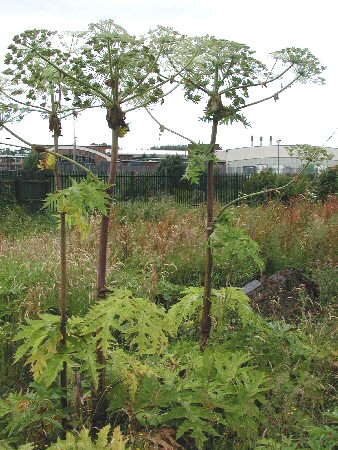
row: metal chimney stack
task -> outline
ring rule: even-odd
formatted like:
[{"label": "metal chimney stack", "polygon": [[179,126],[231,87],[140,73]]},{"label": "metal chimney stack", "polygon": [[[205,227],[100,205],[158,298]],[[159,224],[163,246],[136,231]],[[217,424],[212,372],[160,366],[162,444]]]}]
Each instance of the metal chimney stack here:
[{"label": "metal chimney stack", "polygon": [[253,136],[251,136],[251,146],[253,146]]},{"label": "metal chimney stack", "polygon": [[272,137],[271,135],[269,139],[270,143],[270,146],[272,146]]},{"label": "metal chimney stack", "polygon": [[260,146],[262,146],[263,137],[260,137]]}]

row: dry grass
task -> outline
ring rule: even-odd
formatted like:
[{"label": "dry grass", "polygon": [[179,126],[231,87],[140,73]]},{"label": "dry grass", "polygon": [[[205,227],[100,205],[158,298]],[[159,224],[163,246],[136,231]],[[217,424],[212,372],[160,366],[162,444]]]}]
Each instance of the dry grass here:
[{"label": "dry grass", "polygon": [[[199,284],[203,281],[205,208],[191,209],[178,208],[169,203],[167,209],[162,205],[155,205],[151,211],[146,206],[120,207],[114,210],[111,221],[108,266],[108,285],[128,287],[139,294],[155,295],[161,285],[168,283],[174,285]],[[338,245],[337,220],[337,199],[330,199],[326,204],[315,204],[307,200],[298,200],[288,205],[272,202],[265,206],[253,207],[243,206],[233,209],[238,225],[246,228],[251,237],[259,243],[269,272],[288,266],[305,269],[320,265],[334,265]],[[34,315],[38,312],[58,304],[59,280],[59,237],[56,229],[50,227],[48,231],[40,231],[32,228],[14,238],[13,234],[0,236],[0,305],[16,301],[22,308],[21,317]],[[83,313],[95,297],[97,254],[98,220],[94,220],[91,236],[83,241],[75,230],[68,234],[68,303],[72,313]]]},{"label": "dry grass", "polygon": [[318,263],[322,265],[328,264],[335,265],[338,251],[338,221],[338,201],[336,197],[332,197],[325,203],[315,203],[307,198],[303,199],[295,199],[288,204],[276,202],[271,202],[266,205],[254,208],[243,206],[237,209],[238,225],[245,227],[252,238],[259,243],[263,256],[267,263],[267,271],[272,272],[284,267],[295,267],[308,270]]}]

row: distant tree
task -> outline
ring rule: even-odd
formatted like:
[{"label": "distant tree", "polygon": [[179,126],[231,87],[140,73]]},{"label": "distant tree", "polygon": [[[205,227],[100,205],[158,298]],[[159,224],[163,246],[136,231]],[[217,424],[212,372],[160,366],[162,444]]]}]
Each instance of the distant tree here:
[{"label": "distant tree", "polygon": [[11,150],[7,148],[3,148],[5,149],[0,149],[0,155],[12,155],[14,156],[16,154],[15,151]]},{"label": "distant tree", "polygon": [[149,148],[152,150],[174,150],[172,151],[179,150],[187,150],[188,146],[183,144],[178,144],[180,145],[169,145],[153,146]]},{"label": "distant tree", "polygon": [[321,173],[321,174],[314,182],[314,187],[316,188],[318,197],[321,200],[326,200],[329,195],[338,195],[338,165],[328,169]]},{"label": "distant tree", "polygon": [[42,155],[34,151],[30,151],[23,161],[23,169],[26,170],[37,170],[37,167],[39,162],[42,157]]},{"label": "distant tree", "polygon": [[163,178],[161,184],[167,195],[174,195],[174,190],[183,181],[181,181],[185,173],[186,165],[183,158],[179,155],[169,155],[161,160],[157,172],[158,174],[163,175]]},{"label": "distant tree", "polygon": [[186,165],[183,157],[179,155],[169,155],[161,160],[158,169],[158,173],[163,175],[166,174],[169,176],[174,176],[180,179],[182,178],[184,174],[186,169]]},{"label": "distant tree", "polygon": [[[293,179],[292,175],[276,174],[270,169],[254,175],[245,181],[243,188],[244,194],[248,194],[274,188],[283,186]],[[271,199],[279,197],[283,201],[287,201],[291,198],[300,194],[304,194],[306,190],[311,189],[311,179],[307,174],[306,169],[305,172],[293,183],[286,189],[283,190],[283,194],[276,192],[270,192],[267,194],[258,195],[247,200],[249,204],[256,204],[265,203]]]}]

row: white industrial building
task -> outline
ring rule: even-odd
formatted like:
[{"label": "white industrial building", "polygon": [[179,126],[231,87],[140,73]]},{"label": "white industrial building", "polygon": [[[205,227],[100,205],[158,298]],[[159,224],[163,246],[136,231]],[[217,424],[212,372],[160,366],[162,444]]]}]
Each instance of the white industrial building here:
[{"label": "white industrial building", "polygon": [[[258,173],[264,170],[271,170],[275,173],[286,174],[291,174],[298,173],[303,167],[305,162],[295,157],[291,157],[287,149],[290,145],[271,145],[265,146],[261,145],[259,146],[253,146],[238,148],[217,150],[216,153],[221,164],[225,166],[225,172],[230,173],[249,174]],[[329,153],[333,154],[333,159],[321,162],[319,166],[314,167],[314,171],[321,171],[329,167],[332,167],[338,164],[338,148],[327,148]]]}]

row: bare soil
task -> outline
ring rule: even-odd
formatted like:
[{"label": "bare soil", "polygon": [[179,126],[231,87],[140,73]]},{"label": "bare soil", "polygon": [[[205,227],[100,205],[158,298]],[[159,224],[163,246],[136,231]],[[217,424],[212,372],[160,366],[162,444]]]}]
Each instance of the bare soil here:
[{"label": "bare soil", "polygon": [[266,276],[261,279],[262,286],[248,295],[252,300],[252,305],[255,310],[259,312],[262,316],[271,318],[275,320],[283,320],[293,323],[298,323],[304,316],[318,316],[322,310],[319,300],[319,288],[317,284],[304,275],[299,270],[293,269],[284,269],[268,277]]}]

